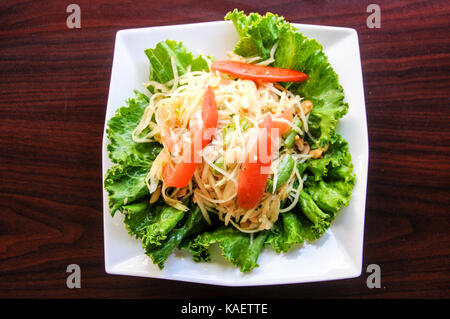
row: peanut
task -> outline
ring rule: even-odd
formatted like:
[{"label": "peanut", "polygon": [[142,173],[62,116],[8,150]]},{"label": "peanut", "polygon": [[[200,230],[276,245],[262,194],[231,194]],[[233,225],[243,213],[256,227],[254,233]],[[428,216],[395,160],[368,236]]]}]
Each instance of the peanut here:
[{"label": "peanut", "polygon": [[301,103],[301,106],[305,115],[306,115],[312,110],[313,106],[313,102],[309,100],[306,100]]}]

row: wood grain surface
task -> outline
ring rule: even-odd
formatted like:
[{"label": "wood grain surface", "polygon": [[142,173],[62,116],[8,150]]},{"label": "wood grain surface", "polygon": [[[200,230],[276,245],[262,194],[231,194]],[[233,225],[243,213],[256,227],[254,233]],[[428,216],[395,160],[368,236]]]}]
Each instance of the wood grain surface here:
[{"label": "wood grain surface", "polygon": [[[448,298],[450,294],[450,57],[450,4],[447,0],[375,1],[381,7],[381,28],[368,29],[366,7],[374,1],[345,0],[341,1],[249,1],[244,4],[234,1],[147,1],[75,0],[81,8],[81,29],[68,29],[66,23],[68,1],[0,1],[0,298],[7,298],[229,298],[253,297],[282,298]],[[370,160],[365,228],[363,271],[360,277],[346,280],[279,286],[230,288],[144,278],[107,275],[104,270],[102,203],[101,146],[115,35],[118,29],[222,20],[224,15],[235,7],[248,12],[271,12],[283,15],[289,22],[348,27],[358,30],[362,61],[370,145]],[[82,271],[82,288],[69,290],[66,285],[66,266],[73,263],[79,264]],[[381,266],[381,288],[368,289],[366,268],[370,263]]]}]

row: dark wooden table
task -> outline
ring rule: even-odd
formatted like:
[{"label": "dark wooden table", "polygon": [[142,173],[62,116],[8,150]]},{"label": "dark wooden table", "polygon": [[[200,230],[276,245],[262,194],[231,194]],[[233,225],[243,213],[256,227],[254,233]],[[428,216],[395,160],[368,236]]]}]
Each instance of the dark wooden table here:
[{"label": "dark wooden table", "polygon": [[[104,270],[102,212],[101,146],[115,35],[118,29],[220,20],[239,3],[232,1],[75,1],[81,7],[81,29],[69,29],[66,25],[68,1],[0,1],[0,297],[17,298],[133,297],[144,298],[230,297],[307,298],[344,297],[361,298],[448,298],[450,294],[450,57],[450,4],[447,0],[377,1],[381,11],[381,28],[367,28],[367,6],[373,1],[250,1],[238,9],[263,13],[268,11],[280,14],[292,22],[355,28],[359,33],[370,143],[370,160],[365,229],[363,271],[359,278],[327,282],[265,287],[229,288],[153,279],[107,275]],[[66,266],[73,263],[79,264],[82,271],[82,288],[69,290],[66,285]],[[368,289],[366,268],[370,263],[381,266],[381,288]]]}]

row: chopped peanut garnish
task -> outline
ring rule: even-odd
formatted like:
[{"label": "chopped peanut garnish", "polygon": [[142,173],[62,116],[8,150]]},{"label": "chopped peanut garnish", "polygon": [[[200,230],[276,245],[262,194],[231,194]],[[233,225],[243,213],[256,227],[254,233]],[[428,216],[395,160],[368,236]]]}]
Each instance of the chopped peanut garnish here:
[{"label": "chopped peanut garnish", "polygon": [[313,155],[312,156],[312,158],[316,159],[322,157],[323,153],[327,151],[329,146],[329,145],[324,146],[326,147],[320,148],[320,147],[316,149],[310,151],[309,154]]},{"label": "chopped peanut garnish", "polygon": [[308,153],[313,156],[311,157],[315,159],[316,159],[321,157],[323,152],[323,150],[319,148],[317,149],[312,150]]},{"label": "chopped peanut garnish", "polygon": [[304,146],[304,142],[302,138],[301,139],[298,135],[296,136],[295,137],[294,143],[297,149],[301,152],[303,150]]},{"label": "chopped peanut garnish", "polygon": [[301,138],[297,135],[295,138],[294,143],[299,152],[301,152],[301,154],[308,154],[310,150],[309,144],[306,142]]},{"label": "chopped peanut garnish", "polygon": [[313,102],[309,100],[306,100],[301,103],[301,106],[305,115],[306,115],[312,110],[313,106]]}]

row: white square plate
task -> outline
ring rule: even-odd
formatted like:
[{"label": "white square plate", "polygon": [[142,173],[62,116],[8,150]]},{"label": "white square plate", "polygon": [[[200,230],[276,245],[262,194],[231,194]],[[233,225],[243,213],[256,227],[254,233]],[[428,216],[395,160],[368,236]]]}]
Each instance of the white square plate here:
[{"label": "white square plate", "polygon": [[[355,30],[346,28],[294,24],[304,35],[317,40],[321,43],[344,89],[346,100],[349,104],[349,112],[339,123],[338,130],[349,143],[357,180],[349,205],[340,211],[327,232],[318,241],[294,248],[286,254],[277,254],[270,248],[263,249],[258,260],[259,266],[249,273],[242,273],[223,258],[217,246],[212,252],[212,261],[208,263],[195,263],[189,252],[176,250],[165,263],[165,267],[162,271],[145,255],[140,242],[129,236],[124,226],[121,213],[112,218],[109,210],[107,193],[103,189],[104,220],[105,269],[108,274],[129,275],[230,286],[243,286],[297,283],[358,277],[361,273],[368,159],[368,140],[363,85],[358,38]],[[182,41],[191,52],[208,54],[218,59],[226,59],[226,52],[232,50],[238,40],[238,36],[231,22],[226,21],[123,30],[117,32],[105,124],[114,114],[117,109],[125,104],[125,100],[133,96],[133,89],[143,90],[143,83],[148,80],[149,63],[144,50],[155,46],[158,42],[168,39]],[[104,133],[103,144],[103,181],[107,169],[111,166],[106,149],[108,141]]]}]

